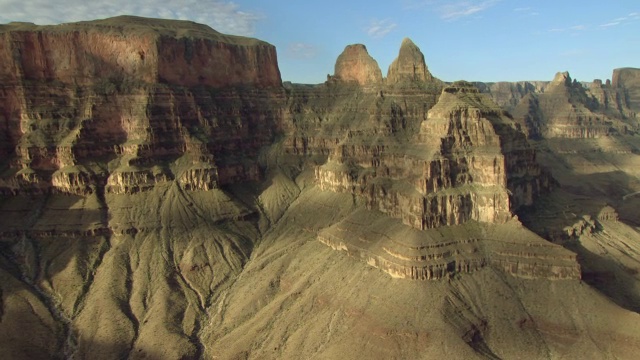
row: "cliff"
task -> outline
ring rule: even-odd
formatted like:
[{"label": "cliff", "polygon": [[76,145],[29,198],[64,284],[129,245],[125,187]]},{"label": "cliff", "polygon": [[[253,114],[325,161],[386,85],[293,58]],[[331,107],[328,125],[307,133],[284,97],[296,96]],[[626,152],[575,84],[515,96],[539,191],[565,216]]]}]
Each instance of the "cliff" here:
[{"label": "cliff", "polygon": [[377,84],[382,83],[382,74],[377,62],[369,55],[365,46],[361,44],[356,44],[347,46],[337,59],[333,78],[338,81],[349,82],[354,82],[360,85]]},{"label": "cliff", "polygon": [[402,42],[398,56],[391,64],[389,67],[386,80],[387,84],[393,84],[403,82],[430,82],[434,80],[434,78],[428,70],[423,53],[409,38],[405,38]]},{"label": "cliff", "polygon": [[421,229],[460,224],[473,220],[499,224],[508,220],[512,211],[523,205],[531,204],[535,196],[549,186],[548,176],[541,171],[535,162],[535,152],[529,147],[524,136],[502,110],[469,83],[460,82],[445,88],[437,103],[421,122],[418,132],[405,143],[398,143],[397,137],[380,137],[373,145],[364,143],[366,136],[356,133],[342,140],[329,157],[328,163],[318,168],[316,176],[322,189],[350,192],[365,197],[369,207],[402,219],[405,224]]},{"label": "cliff", "polygon": [[611,85],[616,90],[621,91],[620,102],[637,114],[640,110],[640,69],[634,68],[621,68],[613,70]]},{"label": "cliff", "polygon": [[243,179],[258,179],[257,166],[238,157],[255,157],[259,148],[271,142],[278,105],[278,98],[282,98],[281,83],[274,46],[257,40],[223,35],[203,25],[128,17],[119,17],[100,21],[53,26],[3,25],[0,29],[0,128],[3,137],[4,173],[0,182],[0,191],[6,194],[60,192],[80,195],[95,192],[128,193],[147,190],[156,184],[177,179],[188,189],[208,189]]},{"label": "cliff", "polygon": [[532,92],[523,97],[520,102],[513,111],[514,118],[525,127],[530,137],[538,138],[553,138],[557,137],[566,138],[596,138],[610,135],[614,132],[625,132],[629,127],[603,110],[608,105],[609,94],[600,94],[605,103],[601,106],[596,97],[584,86],[571,78],[568,72],[558,72],[542,93]]},{"label": "cliff", "polygon": [[[340,358],[356,349],[359,357],[386,358],[452,357],[541,358],[555,355],[579,358],[589,355],[623,357],[640,349],[638,318],[629,308],[636,304],[633,285],[622,293],[630,298],[619,306],[581,282],[584,258],[597,257],[577,245],[569,251],[527,230],[513,214],[530,211],[552,186],[551,176],[538,164],[539,156],[552,165],[552,153],[534,151],[515,119],[469,82],[446,85],[431,75],[417,45],[404,41],[386,81],[363,45],[348,46],[336,62],[335,75],[319,85],[281,84],[274,47],[261,41],[221,34],[207,27],[189,22],[122,17],[54,26],[0,25],[0,348],[6,358],[146,359],[259,358]],[[625,213],[613,202],[587,218],[575,208],[557,207],[563,233],[596,249],[600,238],[612,253],[629,255],[619,267],[614,257],[615,283],[635,284],[635,231],[623,224]],[[616,166],[637,167],[629,150]],[[508,96],[538,96],[537,91],[515,90]],[[633,191],[627,196],[633,210]],[[628,178],[625,191],[634,187]]]}]

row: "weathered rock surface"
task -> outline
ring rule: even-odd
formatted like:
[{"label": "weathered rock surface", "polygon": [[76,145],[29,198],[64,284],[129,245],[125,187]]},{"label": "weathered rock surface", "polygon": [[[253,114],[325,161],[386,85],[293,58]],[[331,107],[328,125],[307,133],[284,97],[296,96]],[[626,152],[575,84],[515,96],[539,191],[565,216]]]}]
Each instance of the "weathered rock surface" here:
[{"label": "weathered rock surface", "polygon": [[336,61],[333,79],[337,81],[346,82],[354,82],[360,85],[378,84],[382,82],[382,74],[377,62],[369,55],[365,46],[361,44],[355,44],[353,45],[348,45],[345,49],[339,56]]},{"label": "weathered rock surface", "polygon": [[[396,64],[400,82],[387,84],[363,47],[345,51],[333,79],[315,86],[281,84],[273,47],[260,41],[223,35],[194,23],[121,17],[102,21],[47,27],[24,24],[0,25],[0,350],[8,358],[144,359],[208,358],[344,358],[346,354],[375,358],[523,358],[623,358],[640,350],[637,286],[635,230],[623,224],[633,212],[615,202],[599,206],[592,216],[560,206],[561,229],[583,244],[568,251],[531,233],[513,217],[514,211],[527,212],[549,185],[549,177],[537,164],[538,157],[555,166],[550,152],[535,153],[509,115],[467,82],[445,87],[438,79],[422,80],[420,52],[405,43]],[[587,141],[614,142],[624,159],[610,166],[640,170],[633,159],[633,136],[561,140],[570,148]],[[633,210],[635,184],[623,175],[615,185],[589,182],[596,189],[612,189]],[[608,284],[625,285],[621,296],[594,280],[609,270],[616,275]],[[591,281],[620,307],[578,280],[587,267]],[[396,281],[386,274],[409,279],[448,279],[444,281]],[[568,171],[559,174],[565,191],[576,189],[566,182]],[[607,249],[607,258],[599,258],[598,249]]]},{"label": "weathered rock surface", "polygon": [[527,129],[529,136],[536,137],[552,138],[556,137],[565,138],[594,138],[607,136],[614,132],[623,132],[627,131],[628,126],[604,113],[597,111],[598,103],[582,84],[572,80],[568,72],[559,72],[545,89],[544,94],[529,93],[523,98],[513,112],[514,117]]},{"label": "weathered rock surface", "polygon": [[534,93],[543,93],[549,82],[539,81],[521,81],[519,82],[501,82],[489,83],[475,82],[473,83],[481,92],[489,94],[494,102],[507,111],[512,112],[520,102],[527,94]]},{"label": "weathered rock surface", "polygon": [[[257,180],[259,175],[256,165],[244,160],[256,155],[259,148],[271,142],[276,113],[280,112],[277,99],[282,97],[281,82],[274,47],[261,41],[223,35],[203,25],[128,17],[120,17],[101,21],[46,27],[23,25],[5,25],[0,28],[0,113],[4,172],[0,186],[2,193],[45,193],[49,190],[80,195],[95,192],[131,193],[150,189],[157,184],[177,179],[188,189],[207,189],[240,180]],[[252,88],[240,91],[234,89],[247,86]]]},{"label": "weathered rock surface", "polygon": [[398,56],[389,67],[386,80],[387,84],[394,84],[404,82],[430,82],[434,80],[434,78],[428,70],[423,53],[420,50],[409,38],[405,38],[402,42]]},{"label": "weathered rock surface", "polygon": [[640,112],[640,69],[636,68],[621,68],[619,69],[614,69],[611,84],[612,87],[621,91],[620,101],[627,107],[636,113]]},{"label": "weathered rock surface", "polygon": [[471,220],[493,223],[504,223],[511,217],[511,211],[523,205],[529,205],[538,193],[549,187],[549,177],[540,170],[535,161],[535,151],[529,147],[524,136],[501,109],[469,83],[459,82],[444,89],[438,101],[421,123],[418,135],[401,145],[383,138],[374,145],[361,144],[365,139],[359,134],[350,135],[331,154],[327,163],[317,169],[316,176],[322,189],[350,192],[366,198],[369,207],[402,219],[405,224],[420,229],[461,224]]}]

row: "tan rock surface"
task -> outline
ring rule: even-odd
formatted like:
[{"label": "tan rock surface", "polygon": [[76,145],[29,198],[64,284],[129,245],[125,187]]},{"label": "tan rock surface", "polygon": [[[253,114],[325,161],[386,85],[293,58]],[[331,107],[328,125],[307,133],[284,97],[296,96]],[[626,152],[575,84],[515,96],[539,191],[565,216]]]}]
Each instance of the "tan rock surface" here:
[{"label": "tan rock surface", "polygon": [[[332,81],[316,86],[280,85],[273,47],[252,39],[230,37],[192,23],[123,17],[96,22],[48,27],[20,24],[0,26],[2,37],[21,41],[2,43],[0,92],[0,354],[13,359],[129,359],[422,358],[633,358],[640,348],[637,229],[628,223],[637,217],[638,137],[632,134],[588,139],[547,139],[532,148],[509,116],[466,82],[443,89],[439,81],[419,86],[386,86],[370,64],[355,72],[353,81]],[[537,161],[553,167],[562,186],[538,204],[548,182]],[[511,216],[516,209],[528,225],[538,222],[536,236]],[[540,209],[530,207],[531,201],[553,211],[550,223]],[[435,281],[394,280],[391,275],[402,277]],[[69,54],[56,53],[53,44],[68,50]],[[143,62],[137,49],[148,49]]]},{"label": "tan rock surface", "polygon": [[361,44],[356,44],[352,45],[348,45],[338,57],[336,61],[334,73],[334,79],[338,81],[347,82],[354,82],[360,85],[365,85],[380,84],[382,81],[382,74],[377,62],[369,55],[365,46]]},{"label": "tan rock surface", "polygon": [[393,61],[389,67],[386,80],[387,84],[393,84],[403,82],[429,82],[434,80],[434,79],[427,67],[423,53],[420,50],[409,38],[405,38],[402,42],[398,57]]}]

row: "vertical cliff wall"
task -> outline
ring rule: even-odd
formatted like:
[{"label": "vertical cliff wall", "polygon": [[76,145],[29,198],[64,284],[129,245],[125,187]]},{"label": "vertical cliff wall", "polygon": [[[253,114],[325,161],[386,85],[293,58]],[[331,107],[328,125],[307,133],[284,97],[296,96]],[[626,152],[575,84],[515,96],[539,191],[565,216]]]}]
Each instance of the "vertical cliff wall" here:
[{"label": "vertical cliff wall", "polygon": [[6,193],[55,191],[82,194],[104,188],[108,192],[133,192],[148,189],[156,183],[176,179],[188,189],[209,189],[241,179],[258,179],[259,172],[255,164],[247,163],[244,159],[255,158],[259,147],[271,143],[280,112],[278,103],[282,100],[281,81],[274,47],[258,40],[223,35],[203,25],[185,22],[167,22],[129,17],[120,17],[101,21],[45,27],[23,24],[5,25],[0,28],[0,120],[3,142],[4,175],[0,181],[0,190]]}]

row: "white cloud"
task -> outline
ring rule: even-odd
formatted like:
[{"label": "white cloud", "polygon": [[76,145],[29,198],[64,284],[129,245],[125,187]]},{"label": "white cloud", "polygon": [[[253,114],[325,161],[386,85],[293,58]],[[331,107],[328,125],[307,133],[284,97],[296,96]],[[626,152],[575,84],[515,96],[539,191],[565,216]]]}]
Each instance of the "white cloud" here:
[{"label": "white cloud", "polygon": [[551,28],[553,29],[549,29],[548,32],[562,32],[566,30],[562,28]]},{"label": "white cloud", "polygon": [[[402,0],[403,5],[403,9],[409,11],[418,9],[427,8],[434,10],[440,17],[442,19],[446,21],[451,21],[468,16],[475,15],[492,7],[503,0]],[[515,8],[514,11],[526,11],[532,9],[528,7],[524,8]]]},{"label": "white cloud", "polygon": [[601,25],[599,26],[603,28],[616,26],[620,24],[620,22],[612,21],[614,22],[611,22],[604,24]]},{"label": "white cloud", "polygon": [[105,1],[65,0],[60,1],[42,0],[0,0],[0,23],[5,23],[13,21],[22,21],[33,22],[37,24],[54,24],[77,21],[98,19],[120,15],[133,15],[158,18],[188,20],[209,25],[216,30],[225,33],[248,36],[253,35],[256,22],[263,18],[261,15],[241,10],[239,5],[232,2],[219,0],[192,0],[170,1],[148,0],[115,0]]},{"label": "white cloud", "polygon": [[476,14],[486,10],[497,4],[501,0],[488,0],[484,1],[457,1],[447,2],[441,5],[439,8],[440,15],[443,20],[454,20]]},{"label": "white cloud", "polygon": [[381,38],[385,36],[394,29],[397,25],[396,23],[388,19],[379,20],[374,19],[370,23],[366,28],[365,31],[368,35],[374,38]]},{"label": "white cloud", "polygon": [[305,43],[297,42],[295,43],[291,43],[287,46],[286,55],[292,58],[297,59],[308,59],[312,58],[316,55],[317,51],[313,45]]},{"label": "white cloud", "polygon": [[512,11],[516,12],[520,12],[532,10],[531,9],[530,7],[519,7],[521,8],[516,8]]},{"label": "white cloud", "polygon": [[576,25],[569,28],[571,30],[578,31],[582,31],[587,29],[588,28],[584,25]]}]

